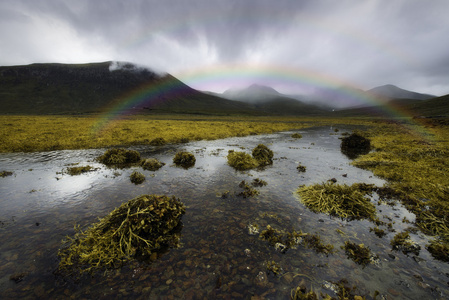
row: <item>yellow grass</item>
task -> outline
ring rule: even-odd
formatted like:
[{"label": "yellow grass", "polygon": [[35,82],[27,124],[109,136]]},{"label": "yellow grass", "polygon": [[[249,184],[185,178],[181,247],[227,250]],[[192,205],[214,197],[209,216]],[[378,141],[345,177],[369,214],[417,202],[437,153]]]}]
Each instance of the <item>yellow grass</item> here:
[{"label": "yellow grass", "polygon": [[[162,138],[168,143],[176,143],[197,140],[210,140],[236,136],[245,136],[253,134],[259,134],[298,129],[310,126],[318,126],[324,124],[335,124],[349,121],[325,119],[311,119],[287,117],[217,117],[182,115],[174,116],[135,116],[113,121],[101,131],[91,130],[98,120],[98,116],[0,116],[0,152],[25,152],[67,149],[80,149],[99,148],[115,146],[126,146],[140,144],[150,144],[155,138]],[[367,122],[358,120],[349,123],[360,123]]]}]

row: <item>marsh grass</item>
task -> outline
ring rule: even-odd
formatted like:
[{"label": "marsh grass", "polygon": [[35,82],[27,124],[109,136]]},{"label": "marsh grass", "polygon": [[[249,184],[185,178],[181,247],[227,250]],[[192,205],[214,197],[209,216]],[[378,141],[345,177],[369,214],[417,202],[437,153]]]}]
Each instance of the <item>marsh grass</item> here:
[{"label": "marsh grass", "polygon": [[176,153],[173,159],[173,162],[178,166],[180,166],[187,169],[188,168],[192,167],[195,165],[196,159],[194,155],[192,153],[184,151],[181,151]]},{"label": "marsh grass", "polygon": [[155,171],[156,171],[165,165],[165,164],[154,158],[149,158],[141,161],[141,165],[144,170]]},{"label": "marsh grass", "polygon": [[388,180],[388,184],[385,189],[383,197],[392,197],[400,200],[405,207],[416,215],[416,224],[424,233],[440,237],[432,245],[439,243],[442,249],[449,241],[449,182],[447,174],[449,167],[449,127],[445,123],[420,126],[408,123],[388,122],[380,122],[369,129],[364,133],[370,138],[372,147],[375,151],[357,158],[352,164],[358,167],[371,170],[375,175]]},{"label": "marsh grass", "polygon": [[155,195],[143,195],[126,202],[83,232],[78,229],[74,237],[67,237],[63,246],[58,253],[61,260],[58,268],[60,272],[77,275],[87,272],[93,272],[100,269],[120,267],[123,262],[138,258],[150,258],[166,247],[179,247],[179,232],[181,224],[181,218],[185,211],[185,206],[180,200],[174,197]]},{"label": "marsh grass", "polygon": [[130,181],[136,185],[143,183],[145,180],[145,175],[137,171],[133,171],[131,175],[130,176]]},{"label": "marsh grass", "polygon": [[13,174],[13,172],[9,171],[1,171],[0,173],[0,177],[5,178],[3,177],[12,176]]}]

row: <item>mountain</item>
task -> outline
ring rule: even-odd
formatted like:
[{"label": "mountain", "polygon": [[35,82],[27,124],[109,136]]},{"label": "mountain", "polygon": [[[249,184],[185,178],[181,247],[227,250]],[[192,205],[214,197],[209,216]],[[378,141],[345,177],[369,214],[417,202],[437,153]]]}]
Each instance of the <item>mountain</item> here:
[{"label": "mountain", "polygon": [[96,113],[113,110],[119,108],[137,113],[161,112],[178,113],[235,114],[261,114],[247,104],[228,100],[196,91],[169,74],[160,74],[146,68],[123,62],[104,62],[87,64],[36,64],[21,66],[0,67],[0,105],[2,114],[65,114]]},{"label": "mountain", "polygon": [[312,104],[307,104],[299,100],[291,98],[281,93],[270,87],[256,84],[253,84],[248,87],[241,89],[228,89],[222,94],[222,97],[251,104],[255,109],[263,112],[266,114],[289,115],[315,115],[327,113],[327,110]]},{"label": "mountain", "polygon": [[264,85],[253,84],[248,87],[243,89],[229,89],[224,92],[221,96],[227,99],[245,102],[250,103],[259,103],[272,100],[277,97],[283,96],[279,92],[272,88]]},{"label": "mountain", "polygon": [[402,89],[394,85],[388,84],[382,86],[376,87],[365,92],[375,96],[387,98],[392,99],[408,99],[421,100],[425,100],[436,97],[433,95],[423,94]]}]

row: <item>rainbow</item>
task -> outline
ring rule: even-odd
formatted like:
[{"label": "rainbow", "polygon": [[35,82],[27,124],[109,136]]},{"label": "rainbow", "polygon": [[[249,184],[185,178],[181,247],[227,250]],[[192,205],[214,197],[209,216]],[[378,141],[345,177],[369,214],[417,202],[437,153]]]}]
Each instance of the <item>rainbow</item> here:
[{"label": "rainbow", "polygon": [[[234,86],[244,82],[249,84],[254,83],[262,84],[274,87],[298,87],[304,89],[324,88],[330,91],[329,98],[338,97],[344,97],[356,100],[361,104],[372,106],[380,104],[381,99],[368,95],[351,83],[329,75],[310,70],[276,65],[263,65],[236,64],[232,65],[219,65],[181,72],[175,75],[183,82],[192,87],[200,86],[207,90],[211,90],[220,86]],[[118,98],[105,108],[91,128],[93,133],[97,134],[105,130],[124,116],[131,114],[138,108],[160,104],[167,99],[176,94],[184,86],[175,80],[162,80],[157,84],[146,84],[132,90]],[[405,118],[410,119],[411,113],[389,104],[382,103],[385,111],[392,119]],[[413,121],[419,122],[419,119]]]}]

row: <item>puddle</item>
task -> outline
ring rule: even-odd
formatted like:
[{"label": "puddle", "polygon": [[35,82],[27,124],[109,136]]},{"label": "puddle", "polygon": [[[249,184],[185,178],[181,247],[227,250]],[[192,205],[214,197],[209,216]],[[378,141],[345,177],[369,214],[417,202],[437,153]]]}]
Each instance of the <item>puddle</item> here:
[{"label": "puddle", "polygon": [[[378,205],[375,195],[373,201],[377,206],[378,216],[396,230],[379,239],[370,229],[376,226],[365,220],[348,222],[321,214],[312,213],[300,203],[294,193],[298,186],[324,182],[334,177],[339,184],[362,182],[383,186],[384,181],[363,170],[351,166],[349,159],[340,152],[340,133],[351,129],[341,127],[338,134],[331,128],[320,127],[297,131],[304,137],[297,139],[291,138],[292,132],[209,141],[204,141],[158,147],[133,147],[145,158],[153,157],[167,164],[156,172],[146,171],[138,167],[115,170],[97,163],[93,160],[103,153],[104,149],[30,153],[0,154],[0,169],[15,172],[12,176],[0,179],[0,298],[58,298],[68,296],[79,298],[115,298],[122,297],[213,299],[246,298],[255,295],[271,299],[288,299],[292,290],[300,283],[313,290],[334,295],[328,283],[346,279],[351,286],[357,286],[360,296],[373,296],[375,291],[389,298],[448,298],[449,267],[447,263],[435,261],[425,248],[428,238],[421,233],[411,234],[411,239],[422,247],[418,257],[391,250],[390,241],[396,233],[412,225],[403,220],[414,221],[414,216],[400,206]],[[83,229],[126,201],[142,194],[176,195],[187,207],[181,234],[182,248],[171,249],[151,264],[132,263],[119,270],[115,270],[93,277],[86,276],[76,282],[53,274],[58,264],[57,252],[65,235],[74,235],[74,224],[80,224]],[[283,253],[248,232],[248,225],[256,223],[263,230],[268,224],[278,229],[295,230],[319,235],[324,243],[334,245],[335,253],[326,257],[300,245]],[[236,171],[226,164],[227,150],[250,151],[261,142],[274,151],[274,164],[262,170]],[[376,263],[363,267],[348,259],[341,247],[345,241],[365,244],[380,258]],[[267,182],[266,186],[255,188],[261,193],[248,199],[236,195],[242,191],[238,184],[243,180],[250,182],[257,177]],[[196,165],[187,170],[174,166],[172,158],[179,149],[195,153]],[[75,176],[59,173],[74,163],[93,166],[99,170]],[[128,177],[135,169],[147,176],[144,183],[134,186]],[[282,269],[280,275],[266,274],[266,261],[275,261]],[[11,274],[26,274],[19,283],[9,279]],[[306,167],[307,172],[297,172],[298,163]],[[225,192],[229,192],[227,198],[220,197]]]}]

